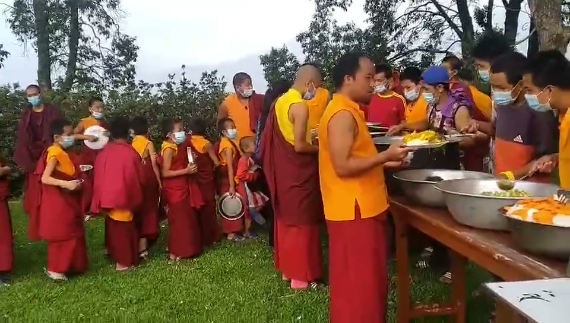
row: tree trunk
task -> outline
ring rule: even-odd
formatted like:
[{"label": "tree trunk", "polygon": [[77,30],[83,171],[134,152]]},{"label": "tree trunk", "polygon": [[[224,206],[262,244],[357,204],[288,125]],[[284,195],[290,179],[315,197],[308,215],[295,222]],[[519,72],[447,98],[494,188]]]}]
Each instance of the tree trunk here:
[{"label": "tree trunk", "polygon": [[69,92],[73,86],[74,80],[75,82],[77,63],[78,47],[80,35],[79,14],[79,8],[78,4],[79,0],[68,0],[67,3],[69,9],[70,15],[70,22],[69,31],[68,46],[69,54],[67,63],[65,79],[62,85],[62,90],[65,92]]},{"label": "tree trunk", "polygon": [[540,50],[553,49],[557,49],[564,53],[566,52],[566,48],[570,39],[570,33],[566,27],[564,27],[562,19],[562,0],[529,0],[529,5],[534,18],[538,31]]},{"label": "tree trunk", "polygon": [[39,86],[43,89],[48,90],[52,88],[51,75],[50,37],[48,29],[49,17],[48,6],[46,0],[33,0],[33,7],[35,19],[35,27],[37,43],[38,65],[38,80]]},{"label": "tree trunk", "polygon": [[486,15],[486,23],[485,30],[488,31],[492,31],[493,29],[493,16],[494,0],[488,0],[487,10]]},{"label": "tree trunk", "polygon": [[516,43],[516,40],[518,28],[518,20],[521,7],[523,0],[511,0],[506,3],[507,4],[505,7],[506,13],[504,27],[504,36],[508,39],[510,44],[513,45]]},{"label": "tree trunk", "polygon": [[467,0],[457,0],[456,3],[462,32],[461,39],[462,56],[468,66],[472,61],[471,56],[475,41],[474,39],[475,34],[474,31],[473,20],[470,14],[469,9],[469,5]]},{"label": "tree trunk", "polygon": [[534,31],[534,33],[530,35],[528,40],[527,57],[530,57],[529,58],[534,56],[538,53],[539,49],[539,41],[538,30],[535,30],[536,28],[535,21],[534,23],[534,18],[531,18],[529,33]]}]

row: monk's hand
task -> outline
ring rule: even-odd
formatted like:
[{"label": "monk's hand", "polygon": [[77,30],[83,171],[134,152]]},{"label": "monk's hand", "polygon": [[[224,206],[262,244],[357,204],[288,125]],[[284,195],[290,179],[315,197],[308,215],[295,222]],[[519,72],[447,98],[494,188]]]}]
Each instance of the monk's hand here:
[{"label": "monk's hand", "polygon": [[195,174],[197,172],[197,168],[196,164],[192,163],[188,164],[188,165],[186,169],[189,175],[190,174]]},{"label": "monk's hand", "polygon": [[64,187],[64,188],[69,190],[72,191],[78,189],[80,185],[80,182],[75,180],[71,180],[73,181],[69,181],[65,182]]},{"label": "monk's hand", "polygon": [[92,135],[88,135],[85,137],[87,137],[86,139],[90,142],[95,142],[99,140],[100,139],[96,136]]},{"label": "monk's hand", "polygon": [[531,175],[537,172],[544,173],[551,173],[554,169],[556,166],[556,160],[555,155],[545,155],[534,161],[531,167],[531,169],[529,173]]},{"label": "monk's hand", "polygon": [[463,133],[477,133],[479,129],[479,125],[477,121],[472,119],[472,120],[469,121],[467,125],[463,127],[460,131]]},{"label": "monk's hand", "polygon": [[412,148],[404,146],[403,147],[400,143],[397,143],[390,145],[390,147],[384,152],[389,162],[403,162],[411,151],[414,149]]},{"label": "monk's hand", "polygon": [[230,186],[229,191],[229,193],[231,197],[235,197],[236,195],[235,187],[234,186]]},{"label": "monk's hand", "polygon": [[398,134],[404,130],[404,125],[402,124],[398,124],[400,125],[391,126],[388,131],[387,134],[388,136],[392,136]]}]

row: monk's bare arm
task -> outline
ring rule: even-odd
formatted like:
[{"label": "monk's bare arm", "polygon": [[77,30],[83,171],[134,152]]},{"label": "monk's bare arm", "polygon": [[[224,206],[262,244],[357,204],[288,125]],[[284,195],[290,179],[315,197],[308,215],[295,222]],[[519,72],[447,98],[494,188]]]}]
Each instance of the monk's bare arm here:
[{"label": "monk's bare arm", "polygon": [[188,174],[186,169],[176,170],[175,171],[171,170],[170,171],[173,155],[173,149],[165,149],[163,153],[163,160],[161,172],[162,173],[162,177],[167,178],[177,177],[180,176]]},{"label": "monk's bare arm", "polygon": [[82,122],[78,122],[80,123],[74,128],[73,133],[74,134],[83,134],[84,130],[85,130],[83,126],[83,123]]},{"label": "monk's bare arm", "polygon": [[227,165],[228,173],[228,177],[230,189],[230,192],[235,193],[235,182],[234,178],[235,178],[233,163],[233,157],[232,150],[228,148],[224,148],[226,149],[223,149],[222,154],[224,154]]},{"label": "monk's bare arm", "polygon": [[223,118],[227,118],[228,116],[228,111],[225,101],[221,103],[218,109],[218,115],[217,120],[219,120]]},{"label": "monk's bare arm", "polygon": [[328,124],[328,142],[332,163],[336,173],[340,177],[352,177],[356,176],[388,161],[385,157],[383,153],[377,154],[371,157],[363,158],[355,157],[351,155],[352,148],[357,131],[356,122],[351,113],[345,110],[341,110],[334,115],[330,120]]},{"label": "monk's bare arm", "polygon": [[60,180],[53,177],[52,178],[52,174],[56,167],[58,162],[56,158],[50,158],[47,162],[47,163],[41,178],[41,182],[44,184],[53,186],[64,187],[67,185],[67,181]]},{"label": "monk's bare arm", "polygon": [[301,153],[318,153],[318,146],[313,145],[307,141],[307,133],[308,121],[309,113],[308,108],[305,102],[300,103],[292,104],[289,110],[289,119],[293,124],[294,148],[296,152]]},{"label": "monk's bare arm", "polygon": [[206,150],[207,151],[210,158],[213,162],[215,166],[216,167],[218,167],[220,165],[220,161],[216,153],[213,148],[213,146],[209,143],[204,146],[204,150]]},{"label": "monk's bare arm", "polygon": [[152,166],[154,172],[160,187],[162,187],[161,182],[161,177],[159,168],[156,160],[157,154],[152,142],[150,142],[147,146],[148,151],[150,158]]},{"label": "monk's bare arm", "polygon": [[4,177],[10,174],[11,172],[11,168],[8,166],[2,166],[4,167],[0,167],[0,177]]}]

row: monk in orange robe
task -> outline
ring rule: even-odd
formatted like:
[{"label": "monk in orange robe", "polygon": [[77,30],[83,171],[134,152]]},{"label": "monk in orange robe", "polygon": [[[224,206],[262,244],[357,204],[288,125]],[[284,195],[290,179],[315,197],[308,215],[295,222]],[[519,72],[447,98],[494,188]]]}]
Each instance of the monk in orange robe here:
[{"label": "monk in orange robe", "polygon": [[261,149],[262,165],[270,191],[270,196],[275,214],[275,266],[282,273],[283,279],[291,280],[291,289],[306,289],[322,277],[323,272],[322,255],[319,238],[319,223],[324,220],[318,175],[318,147],[312,144],[313,139],[308,127],[309,110],[303,99],[312,97],[316,90],[316,84],[320,84],[321,78],[317,69],[311,65],[305,65],[299,69],[295,82],[290,90],[278,98],[268,118],[263,136]]},{"label": "monk in orange robe", "polygon": [[233,85],[236,92],[228,96],[220,105],[218,111],[218,121],[225,118],[229,118],[234,121],[237,131],[237,135],[236,139],[239,143],[239,139],[246,136],[254,136],[263,105],[264,101],[264,95],[255,93],[253,89],[252,79],[247,73],[239,72],[233,76]]},{"label": "monk in orange robe", "polygon": [[359,104],[366,104],[371,100],[374,66],[371,60],[361,54],[349,53],[340,58],[332,72],[334,85],[337,89],[322,118],[318,129],[319,147],[319,176],[329,239],[330,323],[354,323],[358,322],[375,323],[386,322],[388,286],[386,236],[385,230],[388,201],[383,168],[400,166],[409,150],[392,144],[386,152],[378,153],[367,128],[364,112],[360,109]]},{"label": "monk in orange robe", "polygon": [[208,247],[219,241],[221,235],[217,218],[216,207],[216,188],[214,168],[219,166],[220,162],[214,147],[206,137],[206,122],[202,119],[193,119],[190,125],[190,129],[192,133],[190,140],[192,148],[196,155],[195,163],[197,167],[197,178],[204,204],[199,210],[199,220],[203,246]]},{"label": "monk in orange robe", "polygon": [[41,238],[47,241],[48,248],[47,265],[47,276],[56,281],[66,281],[66,273],[80,273],[87,270],[88,262],[86,245],[81,208],[81,182],[79,178],[79,169],[73,163],[66,150],[72,147],[74,143],[74,138],[72,134],[72,124],[66,120],[61,119],[51,122],[51,130],[53,137],[54,144],[44,151],[37,165],[35,173],[41,177],[41,184],[39,215],[39,233]]},{"label": "monk in orange robe", "polygon": [[167,214],[169,226],[168,243],[169,257],[171,261],[178,261],[182,259],[195,257],[202,253],[202,239],[200,233],[200,226],[196,210],[204,205],[203,199],[195,177],[198,170],[196,164],[188,159],[188,148],[192,149],[188,144],[188,140],[181,121],[172,119],[166,119],[161,121],[161,127],[164,138],[161,149],[161,172],[163,189],[162,190],[162,197],[168,210]]},{"label": "monk in orange robe", "polygon": [[13,237],[11,221],[11,216],[8,204],[8,199],[10,194],[8,176],[11,172],[10,166],[7,166],[7,162],[3,155],[0,154],[0,287],[5,284],[9,283],[10,279],[9,275],[13,268],[14,259],[13,250]]},{"label": "monk in orange robe", "polygon": [[[98,139],[93,136],[83,134],[86,129],[92,126],[100,126],[106,129],[109,128],[104,120],[104,104],[102,98],[94,97],[89,100],[89,108],[90,116],[82,119],[73,131],[76,140],[82,140],[95,141]],[[93,187],[93,170],[91,170],[86,172],[82,178],[84,181],[82,184],[82,210],[87,221],[90,218],[89,213]],[[81,165],[94,165],[95,160],[99,150],[94,150],[81,143],[81,149],[78,160]]]},{"label": "monk in orange robe", "polygon": [[124,117],[118,117],[110,121],[109,127],[110,135],[113,139],[97,155],[94,166],[96,170],[93,185],[93,198],[91,204],[91,213],[96,214],[103,212],[107,213],[105,230],[107,239],[106,243],[109,255],[116,264],[115,269],[120,272],[125,272],[139,265],[139,237],[134,216],[143,204],[143,182],[144,174],[140,156],[128,142],[130,125],[128,119]]},{"label": "monk in orange robe", "polygon": [[143,188],[143,203],[137,212],[136,216],[140,238],[139,249],[140,258],[147,259],[148,255],[149,241],[156,241],[159,235],[159,205],[161,186],[160,171],[157,162],[157,155],[153,143],[148,139],[149,135],[148,130],[148,122],[146,118],[137,115],[131,122],[131,129],[135,135],[132,141],[132,145],[141,157],[144,177],[142,178]]}]

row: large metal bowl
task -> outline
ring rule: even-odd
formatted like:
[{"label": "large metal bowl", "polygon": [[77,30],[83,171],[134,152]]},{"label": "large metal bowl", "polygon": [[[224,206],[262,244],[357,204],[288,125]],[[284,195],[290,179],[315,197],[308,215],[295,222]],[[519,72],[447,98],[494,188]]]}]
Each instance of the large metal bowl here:
[{"label": "large metal bowl", "polygon": [[568,260],[570,256],[570,227],[562,227],[546,225],[521,220],[505,216],[508,223],[508,228],[511,232],[516,243],[528,251],[535,254],[564,260]]},{"label": "large metal bowl", "polygon": [[415,169],[402,171],[394,174],[393,177],[398,180],[404,194],[415,203],[422,206],[446,208],[444,196],[442,192],[433,186],[439,182],[426,180],[427,177],[438,176],[444,180],[465,179],[481,179],[494,178],[490,174],[478,172],[455,170],[429,169]]},{"label": "large metal bowl", "polygon": [[[483,196],[481,193],[487,191],[499,191],[495,179],[460,179],[456,180],[443,181],[436,184],[434,187],[442,192],[448,209],[455,220],[462,224],[473,227],[482,229],[499,230],[508,230],[506,218],[499,211],[503,206],[515,204],[517,201],[528,198]],[[535,198],[542,198],[551,196],[559,191],[559,187],[553,184],[536,183],[525,181],[515,181],[515,189],[526,191]]]}]

